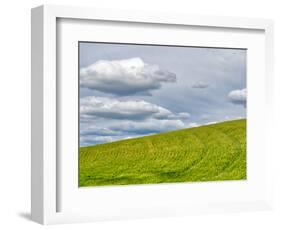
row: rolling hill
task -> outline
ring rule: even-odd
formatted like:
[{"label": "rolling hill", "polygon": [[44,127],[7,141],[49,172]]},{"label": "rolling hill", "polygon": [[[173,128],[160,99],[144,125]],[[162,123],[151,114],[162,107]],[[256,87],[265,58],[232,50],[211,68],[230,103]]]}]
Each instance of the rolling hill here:
[{"label": "rolling hill", "polygon": [[246,119],[228,121],[210,125],[174,131],[148,136],[92,146],[84,147],[80,147],[80,186],[118,185],[162,183],[175,182],[216,181],[225,180],[239,180],[246,179]]}]

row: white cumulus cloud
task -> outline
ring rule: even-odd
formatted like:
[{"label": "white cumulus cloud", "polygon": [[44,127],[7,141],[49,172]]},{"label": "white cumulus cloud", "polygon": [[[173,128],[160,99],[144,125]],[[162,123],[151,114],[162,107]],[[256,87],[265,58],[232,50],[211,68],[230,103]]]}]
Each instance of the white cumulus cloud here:
[{"label": "white cumulus cloud", "polygon": [[246,106],[247,96],[247,89],[245,88],[240,90],[238,90],[240,89],[231,91],[228,95],[228,97],[232,103],[236,104],[240,104]]},{"label": "white cumulus cloud", "polygon": [[108,93],[121,96],[133,95],[139,93],[145,93],[149,94],[151,90],[160,89],[163,82],[176,82],[176,75],[169,71],[160,69],[159,66],[145,63],[141,58],[136,57],[136,58],[125,59],[121,60],[114,60],[110,61],[106,60],[102,60],[98,61],[91,65],[87,67],[80,69],[80,86],[105,93]]}]

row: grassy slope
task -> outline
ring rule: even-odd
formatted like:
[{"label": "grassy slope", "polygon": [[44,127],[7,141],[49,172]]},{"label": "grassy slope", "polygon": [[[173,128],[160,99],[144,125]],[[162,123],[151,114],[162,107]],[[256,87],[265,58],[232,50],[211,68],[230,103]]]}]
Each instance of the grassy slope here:
[{"label": "grassy slope", "polygon": [[206,181],[246,179],[246,120],[236,120],[205,126],[175,131],[127,140],[87,147],[80,147],[80,186],[107,185],[136,184],[176,182],[195,181]]}]

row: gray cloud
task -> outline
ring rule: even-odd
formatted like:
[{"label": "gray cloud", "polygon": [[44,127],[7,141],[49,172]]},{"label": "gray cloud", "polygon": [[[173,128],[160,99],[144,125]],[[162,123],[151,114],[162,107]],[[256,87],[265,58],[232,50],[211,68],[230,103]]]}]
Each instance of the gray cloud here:
[{"label": "gray cloud", "polygon": [[109,142],[115,141],[120,139],[116,138],[115,138],[111,136],[103,136],[91,135],[85,136],[81,135],[80,138],[80,143],[82,146],[91,145],[99,144]]},{"label": "gray cloud", "polygon": [[200,81],[196,82],[190,87],[194,88],[203,89],[209,87],[210,84],[206,82]]},{"label": "gray cloud", "polygon": [[189,113],[185,112],[176,113],[157,105],[141,100],[119,100],[112,98],[89,96],[80,99],[80,146],[97,144],[146,135],[189,127],[185,125],[184,121],[190,117]]},{"label": "gray cloud", "polygon": [[154,118],[139,121],[120,120],[117,122],[113,122],[115,121],[107,118],[106,122],[98,123],[93,121],[93,123],[97,123],[97,126],[92,126],[82,127],[80,131],[80,145],[83,146],[88,145],[92,145],[109,142],[125,139],[139,137],[147,135],[156,134],[156,133],[169,131],[181,129],[189,127],[189,125],[187,126],[180,120],[158,120]]},{"label": "gray cloud", "polygon": [[115,60],[111,61],[103,60],[98,61],[91,65],[80,70],[80,86],[86,88],[102,92],[121,96],[134,95],[138,93],[144,93],[149,95],[151,90],[160,89],[163,82],[176,82],[176,76],[174,73],[164,70],[160,69],[157,65],[145,64],[141,58],[131,58],[129,59]]},{"label": "gray cloud", "polygon": [[121,133],[117,131],[112,130],[108,128],[101,128],[93,126],[92,127],[88,127],[84,130],[82,130],[80,134],[84,136],[119,136],[123,133]]},{"label": "gray cloud", "polygon": [[84,118],[88,119],[92,116],[97,117],[112,119],[127,120],[143,120],[149,118],[153,118],[161,120],[169,119],[167,120],[186,119],[190,117],[189,113],[185,112],[178,113],[174,113],[163,107],[147,102],[143,100],[119,100],[112,98],[89,96],[90,97],[85,97],[80,100],[80,114],[82,119]]},{"label": "gray cloud", "polygon": [[247,94],[247,89],[245,88],[240,90],[238,90],[240,89],[231,91],[228,95],[228,97],[232,103],[237,104],[243,105],[246,106]]}]

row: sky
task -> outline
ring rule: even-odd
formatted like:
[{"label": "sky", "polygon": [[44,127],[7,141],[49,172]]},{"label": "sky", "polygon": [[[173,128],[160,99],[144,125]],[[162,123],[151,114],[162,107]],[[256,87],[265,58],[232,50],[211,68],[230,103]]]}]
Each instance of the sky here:
[{"label": "sky", "polygon": [[233,49],[193,47],[166,46],[79,42],[80,92],[80,146],[87,146],[175,130],[199,126],[229,120],[246,118],[246,57],[247,51],[243,49]]}]

